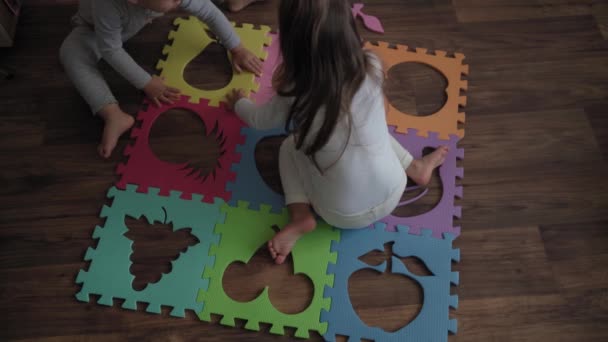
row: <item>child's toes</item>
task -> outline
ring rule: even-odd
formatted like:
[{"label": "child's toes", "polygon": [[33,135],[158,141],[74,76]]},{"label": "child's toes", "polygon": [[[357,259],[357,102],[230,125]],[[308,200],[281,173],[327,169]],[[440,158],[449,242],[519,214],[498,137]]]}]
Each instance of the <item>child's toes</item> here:
[{"label": "child's toes", "polygon": [[272,241],[269,241],[268,244],[268,249],[273,259],[276,259],[277,255],[277,254],[273,247]]},{"label": "child's toes", "polygon": [[286,256],[281,254],[278,254],[275,260],[276,265],[277,264],[281,264],[285,262]]},{"label": "child's toes", "polygon": [[103,158],[107,158],[107,155],[106,150],[102,144],[101,143],[98,147],[98,154]]}]

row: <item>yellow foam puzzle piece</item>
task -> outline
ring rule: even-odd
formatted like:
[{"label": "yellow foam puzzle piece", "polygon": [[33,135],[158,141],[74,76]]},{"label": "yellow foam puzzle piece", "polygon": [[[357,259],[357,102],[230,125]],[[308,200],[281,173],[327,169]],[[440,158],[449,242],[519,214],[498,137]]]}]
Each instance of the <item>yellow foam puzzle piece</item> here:
[{"label": "yellow foam puzzle piece", "polygon": [[[191,16],[187,18],[178,18],[173,22],[178,28],[169,32],[169,39],[174,42],[170,45],[165,45],[162,53],[167,56],[165,60],[161,59],[157,64],[156,68],[161,71],[161,77],[165,77],[165,83],[169,86],[177,88],[185,95],[189,96],[192,103],[198,103],[200,99],[207,99],[210,106],[218,106],[220,102],[225,100],[226,94],[233,89],[238,88],[243,89],[248,97],[252,91],[257,91],[259,86],[256,81],[255,75],[249,72],[233,73],[232,78],[226,86],[220,89],[212,90],[205,90],[196,88],[186,82],[183,75],[186,66],[212,43],[217,41],[206,33],[208,27],[196,17]],[[265,47],[272,43],[269,35],[270,27],[266,26],[255,28],[250,24],[244,24],[239,28],[232,23],[237,34],[240,38],[242,45],[262,60],[268,56]]]}]

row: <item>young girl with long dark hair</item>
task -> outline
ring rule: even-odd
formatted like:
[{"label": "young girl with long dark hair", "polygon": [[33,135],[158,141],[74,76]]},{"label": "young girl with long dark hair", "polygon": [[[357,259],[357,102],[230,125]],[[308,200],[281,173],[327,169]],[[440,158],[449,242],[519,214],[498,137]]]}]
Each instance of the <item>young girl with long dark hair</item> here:
[{"label": "young girl with long dark hair", "polygon": [[389,133],[385,116],[385,105],[382,87],[383,73],[378,57],[364,50],[347,0],[281,0],[279,11],[280,49],[284,60],[273,76],[277,95],[266,104],[258,107],[236,89],[228,98],[228,103],[249,126],[260,129],[268,129],[284,125],[290,134],[281,145],[279,157],[280,175],[290,216],[290,222],[268,242],[268,248],[276,263],[283,263],[295,243],[302,235],[315,229],[316,223],[312,210],[331,225],[341,228],[363,228],[388,215],[396,208],[405,189],[408,176],[418,184],[427,185],[433,170],[443,163],[448,148],[444,145],[420,160],[415,160]]}]

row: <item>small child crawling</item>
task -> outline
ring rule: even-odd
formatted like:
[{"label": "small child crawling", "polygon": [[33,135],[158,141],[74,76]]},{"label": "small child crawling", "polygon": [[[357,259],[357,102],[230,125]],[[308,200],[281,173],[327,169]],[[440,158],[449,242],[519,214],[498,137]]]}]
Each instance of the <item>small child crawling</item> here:
[{"label": "small child crawling", "polygon": [[[252,53],[243,47],[231,24],[222,12],[209,0],[80,0],[78,13],[72,18],[75,27],[64,41],[60,49],[60,59],[68,76],[90,107],[93,114],[101,116],[105,123],[101,142],[98,147],[98,153],[106,159],[110,156],[120,136],[132,127],[134,118],[122,110],[98,68],[98,63],[102,58],[122,76],[138,89],[142,89],[151,102],[159,106],[163,103],[170,104],[179,98],[180,90],[167,86],[162,78],[151,75],[135,62],[123,48],[123,43],[131,38],[153,19],[178,8],[188,12],[205,22],[217,37],[222,45],[231,53],[233,66],[238,72],[245,70],[261,74],[262,62]],[[257,0],[215,0],[223,3],[232,11],[239,10]]]}]

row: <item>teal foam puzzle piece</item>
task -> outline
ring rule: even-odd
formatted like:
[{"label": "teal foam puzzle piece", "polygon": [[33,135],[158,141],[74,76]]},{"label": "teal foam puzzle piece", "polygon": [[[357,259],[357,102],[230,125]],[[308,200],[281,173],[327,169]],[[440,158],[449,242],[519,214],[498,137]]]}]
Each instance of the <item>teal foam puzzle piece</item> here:
[{"label": "teal foam puzzle piece", "polygon": [[[159,314],[163,305],[172,307],[171,315],[177,317],[185,317],[185,310],[189,309],[199,313],[205,304],[196,302],[198,291],[207,289],[209,281],[203,278],[204,268],[214,266],[214,257],[209,255],[210,246],[219,244],[219,236],[213,232],[216,222],[223,222],[224,216],[220,211],[220,207],[224,202],[218,199],[212,204],[203,203],[200,196],[193,195],[191,200],[180,199],[181,192],[171,192],[170,196],[158,196],[159,189],[150,188],[148,193],[137,193],[135,185],[128,185],[125,191],[112,187],[108,192],[108,197],[113,199],[112,205],[103,207],[100,216],[107,219],[104,226],[95,228],[93,237],[99,240],[97,247],[88,249],[84,259],[92,261],[89,268],[78,273],[76,283],[83,285],[76,297],[79,301],[89,302],[90,294],[101,295],[98,304],[112,306],[114,299],[125,299],[122,308],[136,310],[138,302],[148,303],[147,312]],[[171,272],[163,275],[159,281],[149,285],[141,291],[134,290],[132,286],[134,277],[129,270],[131,266],[132,241],[125,236],[128,231],[125,221],[126,216],[138,219],[143,216],[150,222],[172,223],[174,231],[191,227],[191,232],[200,242],[190,247],[173,262]]]}]

